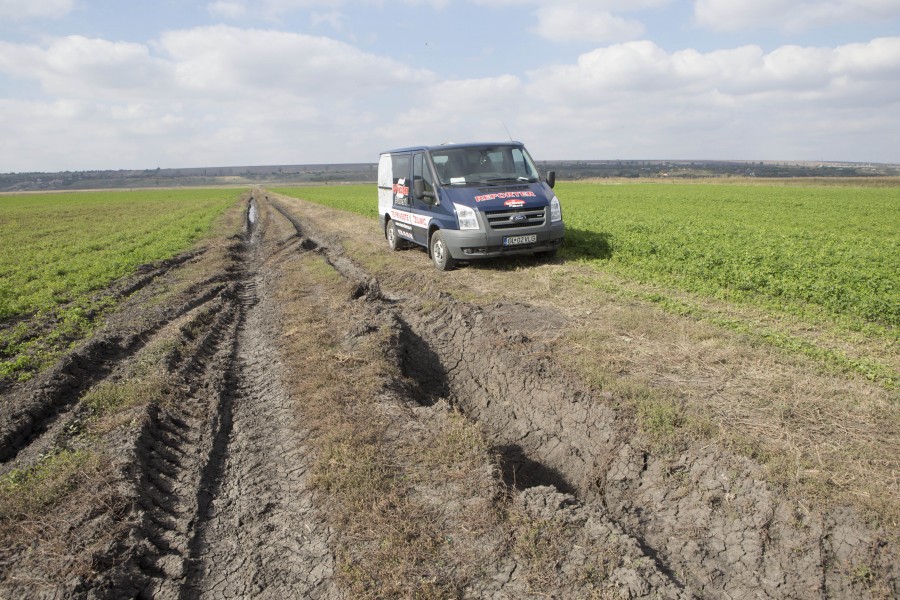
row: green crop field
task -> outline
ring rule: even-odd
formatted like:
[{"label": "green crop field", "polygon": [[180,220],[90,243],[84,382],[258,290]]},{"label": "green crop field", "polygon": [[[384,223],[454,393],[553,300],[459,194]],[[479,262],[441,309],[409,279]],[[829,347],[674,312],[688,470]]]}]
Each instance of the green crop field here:
[{"label": "green crop field", "polygon": [[[171,257],[190,246],[207,232],[213,219],[234,203],[240,193],[236,190],[160,190],[152,191],[113,192],[0,196],[0,326],[0,377],[26,374],[47,358],[31,346],[35,343],[54,345],[51,338],[70,339],[82,335],[90,324],[85,314],[103,307],[92,305],[91,296],[118,278],[129,274],[139,265]],[[35,341],[28,320],[53,318],[57,325],[51,334]]]},{"label": "green crop field", "polygon": [[373,184],[366,185],[347,185],[313,186],[282,188],[275,188],[271,191],[293,197],[300,198],[370,217],[374,219],[378,217],[377,202],[377,187]]},{"label": "green crop field", "polygon": [[666,285],[730,301],[759,303],[808,316],[824,313],[853,327],[895,328],[900,322],[900,226],[900,188],[814,188],[713,185],[622,185],[612,186],[561,184],[557,191],[566,202],[567,248],[570,255],[595,262],[611,272],[640,282]]},{"label": "green crop field", "polygon": [[[567,232],[560,258],[584,264],[618,279],[652,287],[655,292],[638,295],[678,310],[685,307],[666,295],[665,289],[754,308],[836,330],[859,332],[864,336],[897,344],[900,310],[900,183],[893,187],[837,186],[631,183],[609,184],[560,182],[555,189],[561,200]],[[279,192],[376,217],[376,187],[356,185],[284,189]],[[872,365],[850,365],[868,374]],[[779,345],[791,347],[794,341],[772,339]],[[807,355],[819,352],[805,347]]]}]

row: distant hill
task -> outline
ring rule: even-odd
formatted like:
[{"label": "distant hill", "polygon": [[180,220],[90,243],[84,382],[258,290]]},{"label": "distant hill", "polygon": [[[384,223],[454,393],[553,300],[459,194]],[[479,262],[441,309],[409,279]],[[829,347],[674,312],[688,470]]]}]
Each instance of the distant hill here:
[{"label": "distant hill", "polygon": [[637,178],[689,178],[734,177],[790,178],[801,177],[879,177],[900,175],[900,165],[867,163],[794,161],[713,161],[691,160],[597,160],[593,161],[548,161],[539,163],[543,169],[556,169],[558,179],[582,179],[612,177]]},{"label": "distant hill", "polygon": [[[191,187],[306,184],[376,182],[377,163],[347,163],[341,164],[285,165],[90,171],[69,171],[53,173],[0,173],[0,192],[169,187]],[[679,178],[740,177],[859,177],[900,176],[900,164],[777,161],[632,160],[558,160],[537,162],[541,171],[556,170],[558,179],[577,180],[600,178]]]}]

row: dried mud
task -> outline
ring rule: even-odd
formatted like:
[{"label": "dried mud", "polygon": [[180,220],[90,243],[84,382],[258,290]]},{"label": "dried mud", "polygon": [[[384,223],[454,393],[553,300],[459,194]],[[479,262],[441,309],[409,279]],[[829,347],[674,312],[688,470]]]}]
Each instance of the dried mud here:
[{"label": "dried mud", "polygon": [[[483,458],[491,482],[468,492],[556,530],[548,585],[537,586],[523,550],[503,539],[509,532],[478,538],[483,564],[454,589],[453,596],[487,598],[838,598],[897,597],[900,592],[896,542],[883,530],[871,527],[848,507],[800,510],[766,483],[758,465],[712,444],[657,454],[620,409],[621,398],[591,390],[548,350],[546,341],[567,319],[549,308],[517,303],[479,305],[427,290],[412,296],[387,289],[343,252],[341,240],[317,231],[293,212],[289,203],[257,189],[245,199],[255,218],[228,244],[223,265],[159,304],[148,301],[177,271],[203,258],[203,252],[189,253],[120,285],[131,294],[109,325],[31,382],[5,390],[0,409],[0,459],[3,472],[28,466],[57,447],[80,443],[68,434],[85,418],[84,394],[108,382],[122,381],[156,342],[164,341],[167,384],[160,400],[135,407],[103,441],[111,458],[105,508],[82,506],[67,519],[70,532],[97,543],[83,547],[91,567],[66,578],[50,573],[40,540],[22,540],[0,551],[0,598],[347,598],[337,582],[336,549],[353,543],[330,525],[327,506],[309,484],[315,456],[301,409],[287,382],[296,365],[278,342],[286,325],[274,291],[285,288],[283,266],[305,255],[319,256],[348,283],[347,307],[328,317],[351,346],[360,338],[387,333],[382,359],[394,365],[400,376],[384,385],[382,402],[399,436],[446,421],[457,410],[479,427],[492,449]],[[467,501],[463,491],[447,489],[437,501],[453,506]]]}]

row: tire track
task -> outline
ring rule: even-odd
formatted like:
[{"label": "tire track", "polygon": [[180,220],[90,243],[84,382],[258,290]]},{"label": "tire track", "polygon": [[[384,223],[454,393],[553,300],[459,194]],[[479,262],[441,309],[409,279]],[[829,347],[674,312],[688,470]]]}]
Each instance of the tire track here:
[{"label": "tire track", "polygon": [[0,463],[9,463],[17,457],[18,453],[43,434],[62,413],[75,404],[82,394],[92,386],[108,377],[115,367],[138,353],[154,335],[170,323],[220,296],[226,291],[227,285],[213,278],[195,285],[181,295],[185,300],[174,309],[168,309],[153,318],[149,325],[134,331],[101,335],[85,342],[74,351],[64,357],[50,370],[11,394],[0,417]]},{"label": "tire track", "polygon": [[[91,415],[79,399],[100,383],[125,381],[142,360],[144,347],[154,344],[149,361],[164,368],[162,398],[134,407],[132,424],[116,430],[110,447],[121,453],[109,478],[119,483],[124,511],[114,517],[120,525],[104,550],[90,559],[100,572],[41,590],[0,574],[1,596],[8,591],[30,597],[124,598],[269,597],[336,598],[331,582],[334,561],[329,548],[329,530],[319,520],[305,478],[310,461],[289,395],[280,384],[280,362],[272,342],[280,320],[272,299],[261,302],[275,273],[271,257],[288,261],[300,246],[295,239],[268,242],[259,224],[272,219],[274,211],[253,193],[248,197],[246,227],[211,259],[217,271],[145,313],[138,297],[125,317],[134,320],[94,337],[65,357],[48,373],[22,389],[12,408],[0,416],[0,440],[8,468],[30,460],[42,448],[52,450]],[[153,282],[170,269],[191,262],[191,253],[137,279],[131,292],[150,297],[167,287]],[[86,507],[81,526],[93,535],[90,507]],[[13,460],[26,449],[21,461]]]},{"label": "tire track", "polygon": [[142,515],[141,532],[151,547],[138,565],[146,578],[141,592],[152,597],[175,597],[180,591],[190,556],[189,541],[196,531],[197,517],[202,511],[221,466],[220,454],[231,428],[233,376],[231,365],[234,356],[236,334],[242,317],[240,306],[233,303],[220,309],[192,355],[178,369],[185,386],[183,393],[163,407],[153,406],[136,443],[136,485],[138,502]]},{"label": "tire track", "polygon": [[178,598],[183,592],[187,575],[194,559],[191,543],[196,538],[201,516],[207,509],[222,471],[224,456],[232,426],[232,412],[238,386],[236,367],[238,337],[248,312],[256,301],[252,283],[246,275],[247,244],[252,236],[248,234],[229,249],[232,264],[218,294],[181,326],[176,337],[183,344],[171,351],[165,361],[172,379],[173,393],[162,402],[149,405],[133,447],[133,456],[123,469],[134,490],[134,524],[128,537],[114,551],[108,562],[124,561],[120,567],[104,574],[93,587],[92,596],[100,598]]},{"label": "tire track", "polygon": [[[634,432],[634,425],[616,409],[617,398],[595,395],[556,364],[541,343],[531,341],[532,331],[553,326],[553,314],[533,306],[473,306],[444,295],[429,294],[380,308],[394,311],[401,327],[397,352],[403,374],[412,379],[411,395],[425,407],[445,398],[480,425],[499,453],[506,481],[523,491],[548,484],[573,493],[612,529],[632,538],[643,556],[651,560],[670,594],[717,598],[750,597],[871,597],[866,585],[851,575],[862,566],[882,574],[889,589],[897,590],[897,566],[884,554],[890,543],[882,530],[871,531],[860,517],[847,507],[799,515],[789,502],[764,485],[759,466],[716,447],[689,448],[677,456],[656,456],[645,448],[653,447]],[[298,233],[316,238],[315,245],[345,277],[362,286],[369,277],[357,266],[337,265],[349,261],[293,216]],[[623,580],[632,597],[652,596],[654,590],[629,574]],[[510,311],[516,311],[515,327],[510,329]],[[383,304],[379,297],[365,297],[369,301]]]},{"label": "tire track", "polygon": [[[588,487],[580,485],[590,478],[596,465],[590,452],[582,453],[576,446],[583,441],[578,431],[557,432],[549,445],[542,420],[560,426],[557,410],[562,398],[566,407],[572,402],[589,401],[584,391],[559,378],[550,378],[547,364],[534,373],[519,368],[520,355],[512,361],[498,351],[497,337],[480,338],[478,331],[493,321],[490,314],[463,314],[453,299],[442,296],[442,307],[423,316],[416,311],[415,302],[386,300],[379,282],[305,226],[281,204],[273,201],[273,206],[291,222],[300,237],[355,287],[352,299],[363,298],[373,306],[373,313],[385,313],[396,325],[395,347],[384,349],[399,362],[407,398],[427,408],[443,400],[465,412],[469,418],[480,424],[494,446],[504,483],[521,491],[530,490],[538,517],[583,523],[583,538],[596,541],[612,537],[631,564],[613,574],[618,585],[628,590],[628,597],[653,597],[688,598],[693,596],[661,556],[641,538],[634,538],[601,507],[579,504],[570,494],[583,491]],[[611,411],[596,415],[596,436],[590,437],[590,443],[612,447]],[[574,457],[584,464],[576,468],[570,459]],[[583,501],[591,498],[580,492]],[[491,399],[481,405],[486,395]]]},{"label": "tire track", "polygon": [[[277,334],[277,309],[268,293],[271,265],[266,269],[253,269],[255,275],[248,281],[243,303],[246,313],[236,334],[228,416],[229,426],[214,449],[215,467],[205,474],[205,491],[198,513],[198,527],[189,545],[190,568],[179,598],[222,598],[243,597],[266,598],[336,598],[331,582],[334,561],[330,551],[330,532],[318,517],[306,482],[311,460],[300,429],[296,426],[293,402],[280,381],[278,354],[270,342]],[[260,266],[270,251],[260,232],[252,228],[248,264]],[[256,211],[270,211],[263,198],[257,197]]]}]

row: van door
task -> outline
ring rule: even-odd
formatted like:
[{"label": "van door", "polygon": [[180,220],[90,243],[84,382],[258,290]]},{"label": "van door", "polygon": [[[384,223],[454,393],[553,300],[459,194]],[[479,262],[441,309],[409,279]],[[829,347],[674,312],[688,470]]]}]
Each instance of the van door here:
[{"label": "van door", "polygon": [[391,154],[386,153],[379,156],[378,173],[378,211],[380,222],[383,228],[385,223],[384,218],[390,211],[393,205],[393,193],[392,189],[393,185],[392,166]]},{"label": "van door", "polygon": [[[435,188],[433,175],[425,160],[425,154],[420,152],[415,154],[413,160],[413,176],[410,189],[413,211],[419,218],[415,219],[425,227],[414,227],[414,234],[417,242],[427,246],[428,240],[428,227],[433,216],[435,201]],[[423,186],[426,196],[417,199],[414,192],[416,179],[423,181]]]},{"label": "van door", "polygon": [[391,154],[392,166],[392,182],[393,202],[395,206],[409,207],[411,205],[410,196],[410,185],[411,155],[407,154]]},{"label": "van door", "polygon": [[391,154],[392,169],[392,203],[391,216],[399,236],[411,241],[417,241],[412,223],[412,207],[411,186],[412,154]]}]

